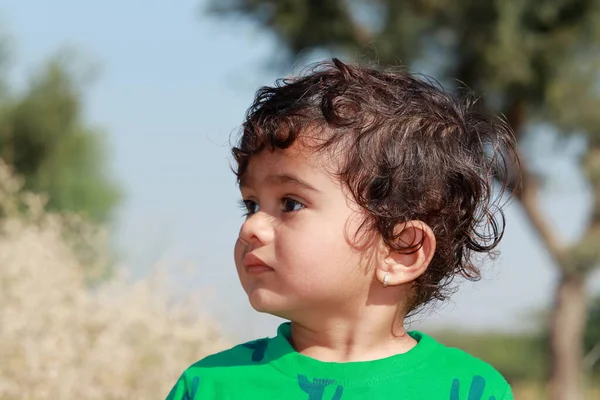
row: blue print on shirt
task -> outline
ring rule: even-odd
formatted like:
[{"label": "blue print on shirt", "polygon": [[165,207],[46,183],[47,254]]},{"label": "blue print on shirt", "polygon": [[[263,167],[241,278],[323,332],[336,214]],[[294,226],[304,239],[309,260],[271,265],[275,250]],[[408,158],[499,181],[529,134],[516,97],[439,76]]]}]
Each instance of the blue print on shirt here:
[{"label": "blue print on shirt", "polygon": [[[479,376],[474,376],[471,383],[467,400],[483,400],[483,393],[486,385],[486,381],[483,377]],[[456,379],[454,379],[452,384],[450,396],[450,400],[461,400],[460,395],[460,381],[457,377]],[[488,400],[496,400],[495,396],[490,396]]]},{"label": "blue print on shirt", "polygon": [[[311,383],[306,376],[302,375],[298,375],[298,385],[303,391],[309,395],[308,400],[323,400],[325,391],[325,388],[335,383],[335,380],[327,379],[323,379],[315,378]],[[343,393],[343,386],[338,385],[334,394],[331,400],[341,400]]]},{"label": "blue print on shirt", "polygon": [[185,394],[183,395],[182,400],[194,400],[196,396],[198,390],[199,384],[199,377],[194,377],[192,381],[190,390],[187,390]]},{"label": "blue print on shirt", "polygon": [[259,362],[264,359],[266,350],[268,346],[268,339],[261,339],[248,343],[243,344],[243,346],[253,350],[252,357],[252,362]]}]

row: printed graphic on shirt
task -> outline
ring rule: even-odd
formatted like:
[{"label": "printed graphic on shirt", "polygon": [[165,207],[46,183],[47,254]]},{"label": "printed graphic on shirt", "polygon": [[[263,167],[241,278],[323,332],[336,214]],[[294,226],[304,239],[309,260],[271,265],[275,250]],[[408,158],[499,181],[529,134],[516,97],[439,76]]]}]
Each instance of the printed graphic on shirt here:
[{"label": "printed graphic on shirt", "polygon": [[[483,400],[483,394],[486,384],[486,379],[480,376],[474,376],[471,382],[467,399],[466,400]],[[452,384],[450,396],[450,400],[465,400],[460,397],[460,381],[457,377],[456,379],[454,379]],[[491,396],[488,400],[496,400],[495,396]]]},{"label": "printed graphic on shirt", "polygon": [[253,350],[252,357],[252,362],[260,362],[264,359],[265,355],[268,345],[268,339],[260,339],[255,341],[243,344],[243,346]]},{"label": "printed graphic on shirt", "polygon": [[199,386],[199,377],[194,377],[191,384],[191,388],[183,395],[182,400],[194,400],[196,396]]},{"label": "printed graphic on shirt", "polygon": [[[315,378],[311,383],[306,376],[302,375],[298,375],[298,385],[304,392],[308,394],[307,400],[326,400],[324,396],[326,387],[335,384],[335,380],[327,379],[323,379]],[[330,400],[341,400],[343,393],[343,386],[337,385],[335,392]]]}]

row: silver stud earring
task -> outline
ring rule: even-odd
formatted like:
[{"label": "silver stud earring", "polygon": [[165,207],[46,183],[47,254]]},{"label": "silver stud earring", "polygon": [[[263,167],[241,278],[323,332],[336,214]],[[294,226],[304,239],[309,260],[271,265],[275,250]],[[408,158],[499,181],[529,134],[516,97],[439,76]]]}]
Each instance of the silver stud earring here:
[{"label": "silver stud earring", "polygon": [[384,274],[383,281],[383,287],[387,287],[388,285],[389,276],[389,272],[387,272]]}]

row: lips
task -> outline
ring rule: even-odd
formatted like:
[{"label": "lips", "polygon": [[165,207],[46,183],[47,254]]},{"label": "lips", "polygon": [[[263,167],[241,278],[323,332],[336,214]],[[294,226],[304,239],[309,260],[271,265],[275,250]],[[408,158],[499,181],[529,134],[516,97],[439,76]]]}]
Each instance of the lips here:
[{"label": "lips", "polygon": [[247,253],[243,258],[242,263],[244,267],[249,274],[258,274],[266,272],[273,271],[273,268],[269,267],[265,262],[255,255],[251,253]]}]

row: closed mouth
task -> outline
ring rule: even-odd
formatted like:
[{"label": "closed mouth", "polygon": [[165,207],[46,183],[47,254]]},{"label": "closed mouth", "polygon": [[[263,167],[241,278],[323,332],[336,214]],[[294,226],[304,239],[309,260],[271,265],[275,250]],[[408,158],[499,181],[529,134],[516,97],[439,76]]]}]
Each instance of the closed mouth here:
[{"label": "closed mouth", "polygon": [[267,266],[256,265],[254,266],[247,266],[246,269],[247,273],[250,274],[258,274],[267,272],[274,271],[273,269]]},{"label": "closed mouth", "polygon": [[248,273],[260,273],[264,272],[273,271],[273,268],[269,267],[265,262],[255,255],[251,253],[249,253],[244,256],[242,263]]}]

